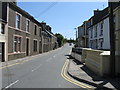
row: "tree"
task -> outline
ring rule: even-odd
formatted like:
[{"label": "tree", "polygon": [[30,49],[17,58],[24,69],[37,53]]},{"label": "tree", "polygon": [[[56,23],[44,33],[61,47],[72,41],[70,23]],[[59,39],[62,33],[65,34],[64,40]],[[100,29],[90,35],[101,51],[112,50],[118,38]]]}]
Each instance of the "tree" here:
[{"label": "tree", "polygon": [[64,38],[60,33],[56,33],[55,36],[57,37],[57,41],[60,48],[64,43]]}]

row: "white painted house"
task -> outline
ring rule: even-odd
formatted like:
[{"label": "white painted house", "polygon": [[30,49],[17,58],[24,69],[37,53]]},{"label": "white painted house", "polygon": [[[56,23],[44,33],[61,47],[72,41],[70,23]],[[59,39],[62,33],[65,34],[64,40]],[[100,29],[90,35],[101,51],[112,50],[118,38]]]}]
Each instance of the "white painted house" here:
[{"label": "white painted house", "polygon": [[89,47],[93,49],[108,49],[109,51],[110,47],[110,41],[109,26],[109,19],[108,15],[107,11],[108,13],[108,8],[106,8],[106,9],[102,11],[98,11],[98,13],[93,16],[91,20],[92,20],[91,26],[88,28],[89,32]]}]

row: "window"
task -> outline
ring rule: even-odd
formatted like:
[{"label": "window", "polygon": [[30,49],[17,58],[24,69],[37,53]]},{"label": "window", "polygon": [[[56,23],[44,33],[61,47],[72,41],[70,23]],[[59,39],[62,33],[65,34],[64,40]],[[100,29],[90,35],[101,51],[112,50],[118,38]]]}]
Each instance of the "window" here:
[{"label": "window", "polygon": [[34,34],[35,35],[37,35],[37,25],[35,25]]},{"label": "window", "polygon": [[21,37],[15,36],[14,37],[14,52],[21,52]]},{"label": "window", "polygon": [[94,36],[97,37],[97,26],[96,24],[95,29]]},{"label": "window", "polygon": [[100,25],[100,36],[104,35],[103,34],[103,22],[101,22]]},{"label": "window", "polygon": [[18,51],[21,52],[21,37],[18,37]]},{"label": "window", "polygon": [[114,23],[113,27],[114,25],[114,29],[115,31],[116,23],[116,16],[114,14],[113,19],[113,25]]},{"label": "window", "polygon": [[26,19],[26,31],[29,32],[29,21],[30,20]]},{"label": "window", "polygon": [[33,47],[35,53],[36,51],[37,53],[37,40],[34,40],[33,44],[34,43]]},{"label": "window", "polygon": [[0,22],[0,32],[1,34],[5,34],[5,26],[2,22],[2,25]]},{"label": "window", "polygon": [[100,48],[103,49],[103,39],[100,39]]},{"label": "window", "polygon": [[93,36],[93,28],[91,28],[91,39]]},{"label": "window", "polygon": [[95,49],[99,48],[98,47],[98,40],[96,38],[95,43]]},{"label": "window", "polygon": [[40,26],[39,31],[40,29],[39,34],[40,38],[41,36],[41,34],[42,30]]},{"label": "window", "polygon": [[14,52],[17,52],[17,37],[15,35],[14,40]]},{"label": "window", "polygon": [[18,14],[16,14],[16,28],[20,29],[20,15]]}]

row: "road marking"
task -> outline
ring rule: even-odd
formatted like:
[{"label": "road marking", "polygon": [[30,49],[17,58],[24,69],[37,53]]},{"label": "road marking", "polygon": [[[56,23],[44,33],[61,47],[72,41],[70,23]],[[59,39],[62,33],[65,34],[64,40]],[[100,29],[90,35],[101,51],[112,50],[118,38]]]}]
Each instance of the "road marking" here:
[{"label": "road marking", "polygon": [[93,88],[87,85],[77,81],[68,77],[66,74],[67,67],[69,62],[68,61],[67,59],[65,63],[66,64],[64,64],[61,72],[61,76],[66,80],[80,87],[85,88],[91,88],[89,89]]},{"label": "road marking", "polygon": [[36,71],[38,69],[43,65],[41,63],[39,66],[32,70],[32,72]]},{"label": "road marking", "polygon": [[[16,63],[4,66],[0,67],[0,69],[4,69],[5,68],[14,66],[19,64],[23,64],[24,63],[32,60],[37,58],[39,57],[32,56],[27,59],[25,59],[20,62],[17,61]],[[31,60],[31,58],[32,58],[32,59]]]},{"label": "road marking", "polygon": [[13,63],[15,64],[11,64],[6,66],[0,67],[0,69],[2,69],[13,66],[21,63]]},{"label": "road marking", "polygon": [[16,80],[16,81],[12,83],[6,87],[4,88],[6,89],[12,86],[18,82],[20,80]]}]

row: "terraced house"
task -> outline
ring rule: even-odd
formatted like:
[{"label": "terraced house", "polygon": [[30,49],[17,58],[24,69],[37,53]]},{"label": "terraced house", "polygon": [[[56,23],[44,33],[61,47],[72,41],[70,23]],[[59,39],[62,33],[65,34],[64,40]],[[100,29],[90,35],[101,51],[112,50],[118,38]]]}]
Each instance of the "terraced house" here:
[{"label": "terraced house", "polygon": [[[6,3],[7,2],[3,3],[2,1],[2,14],[3,14],[1,18],[0,25],[2,29],[1,30],[5,32],[5,35],[1,34],[3,35],[0,34],[0,37],[5,38],[5,40],[1,39],[0,42],[2,41],[2,43],[0,43],[1,46],[2,44],[2,49],[5,49],[0,51],[4,52],[2,54],[1,62],[2,61],[6,61],[21,58],[28,56],[39,54],[45,52],[52,50],[54,49],[50,46],[57,44],[57,42],[56,38],[53,33],[52,35],[51,29],[50,25],[48,29],[48,26],[45,24],[44,26],[43,23],[38,22],[37,20],[25,11],[20,8],[16,5],[16,2],[12,2]],[[46,48],[44,44],[49,45],[49,48],[47,45]],[[51,38],[55,38],[53,42]],[[5,46],[4,44],[5,42]],[[55,48],[57,48],[56,46]]]}]

